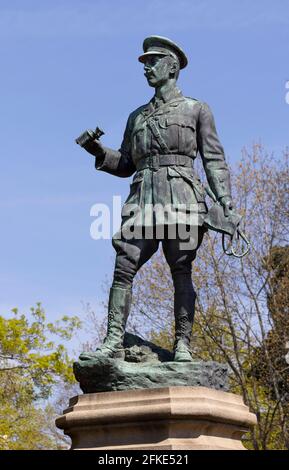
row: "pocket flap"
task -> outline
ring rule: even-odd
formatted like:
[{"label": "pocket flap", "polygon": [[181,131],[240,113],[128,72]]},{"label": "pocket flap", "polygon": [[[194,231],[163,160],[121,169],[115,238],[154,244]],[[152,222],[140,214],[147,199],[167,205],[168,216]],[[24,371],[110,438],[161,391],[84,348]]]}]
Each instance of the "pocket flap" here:
[{"label": "pocket flap", "polygon": [[182,177],[182,176],[177,170],[172,167],[168,167],[168,175],[171,177]]},{"label": "pocket flap", "polygon": [[194,191],[196,198],[198,202],[203,202],[204,200],[205,195],[204,193],[204,189],[201,182],[197,177],[190,174],[188,174],[187,170],[181,167],[179,167],[176,169],[169,167],[168,168],[168,174],[172,177],[179,177],[183,178],[183,180],[189,184],[190,184]]},{"label": "pocket flap", "polygon": [[181,127],[188,127],[195,131],[195,129],[192,123],[190,118],[186,116],[180,115],[174,115],[170,116],[170,115],[166,117],[166,126],[175,125],[177,125]]}]

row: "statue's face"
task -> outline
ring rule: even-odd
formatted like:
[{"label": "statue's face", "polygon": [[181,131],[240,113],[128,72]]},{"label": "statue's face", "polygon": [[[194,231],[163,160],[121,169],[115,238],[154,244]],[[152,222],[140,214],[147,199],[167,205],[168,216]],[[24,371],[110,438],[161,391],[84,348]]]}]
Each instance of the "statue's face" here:
[{"label": "statue's face", "polygon": [[145,72],[144,74],[147,79],[149,86],[154,87],[158,87],[164,84],[168,81],[171,76],[172,72],[174,72],[174,67],[170,58],[170,57],[166,56],[150,55],[152,56],[147,56],[144,67]]}]

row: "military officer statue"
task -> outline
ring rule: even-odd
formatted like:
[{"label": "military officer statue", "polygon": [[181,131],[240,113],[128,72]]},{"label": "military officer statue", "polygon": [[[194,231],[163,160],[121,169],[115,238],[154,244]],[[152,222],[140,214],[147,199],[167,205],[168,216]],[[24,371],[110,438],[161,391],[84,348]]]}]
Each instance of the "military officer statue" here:
[{"label": "military officer statue", "polygon": [[[120,150],[116,151],[103,146],[94,131],[86,131],[77,141],[85,150],[95,156],[96,169],[121,177],[128,177],[134,174],[129,196],[123,208],[122,226],[120,232],[113,237],[113,245],[116,251],[116,258],[113,281],[109,298],[107,334],[103,344],[95,353],[113,358],[122,348],[124,334],[130,308],[133,279],[139,269],[157,251],[160,241],[171,272],[175,290],[174,299],[175,329],[174,361],[191,361],[190,341],[194,316],[196,294],[193,287],[191,277],[192,264],[207,229],[204,220],[208,211],[205,201],[204,189],[194,172],[193,165],[198,152],[201,156],[208,183],[209,191],[222,209],[224,216],[228,216],[232,210],[232,204],[229,174],[223,151],[216,132],[213,116],[207,104],[195,99],[184,97],[176,85],[180,69],[186,68],[187,58],[181,48],[169,39],[158,36],[152,36],[145,39],[143,45],[144,53],[138,58],[144,65],[145,76],[149,85],[155,89],[155,94],[149,103],[140,107],[130,114]],[[187,235],[192,243],[184,246],[184,237],[177,233],[174,237],[168,236],[168,230],[164,230],[163,236],[159,237],[154,229],[153,236],[148,237],[144,231],[140,237],[129,237],[124,228],[131,219],[130,210],[131,204],[137,205],[140,215],[144,214],[145,208],[153,204],[171,207],[162,220],[158,220],[158,212],[154,213],[152,224],[155,230],[162,222],[167,229],[172,222],[172,210],[179,206],[186,216],[194,214],[190,221],[182,220],[186,226],[193,225]]]}]

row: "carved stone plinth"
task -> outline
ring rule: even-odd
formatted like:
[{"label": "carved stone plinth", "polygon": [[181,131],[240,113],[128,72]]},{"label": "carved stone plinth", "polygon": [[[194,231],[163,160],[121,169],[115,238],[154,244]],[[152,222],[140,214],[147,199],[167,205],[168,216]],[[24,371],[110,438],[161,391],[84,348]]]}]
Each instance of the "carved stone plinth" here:
[{"label": "carved stone plinth", "polygon": [[240,396],[225,392],[201,387],[178,386],[172,387],[86,394],[74,397],[70,401],[70,406],[56,422],[58,428],[62,429],[72,440],[72,449],[79,450],[117,450],[165,450],[245,450],[240,440],[243,434],[256,424],[256,418],[244,404]]}]

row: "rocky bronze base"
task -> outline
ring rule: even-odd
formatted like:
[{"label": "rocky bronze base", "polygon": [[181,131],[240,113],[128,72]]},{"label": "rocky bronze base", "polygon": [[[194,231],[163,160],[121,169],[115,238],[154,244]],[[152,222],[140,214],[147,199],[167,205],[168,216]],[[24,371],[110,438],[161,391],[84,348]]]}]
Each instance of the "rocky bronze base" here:
[{"label": "rocky bronze base", "polygon": [[110,358],[92,353],[82,354],[78,362],[74,363],[74,374],[83,392],[89,393],[158,388],[172,386],[200,386],[227,391],[227,365],[214,362],[204,362],[200,361],[184,362],[174,362],[172,353],[127,332],[126,334],[123,353],[121,358]]},{"label": "rocky bronze base", "polygon": [[72,441],[71,449],[80,450],[232,450],[246,450],[241,442],[242,435],[256,424],[256,418],[247,408],[240,397],[233,394],[201,387],[167,387],[151,389],[87,394],[75,397],[70,400],[70,406],[56,422],[58,428],[62,429],[66,435],[70,436]]}]

